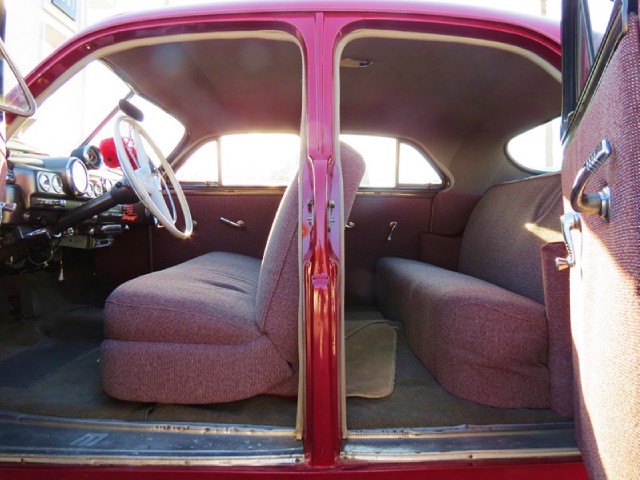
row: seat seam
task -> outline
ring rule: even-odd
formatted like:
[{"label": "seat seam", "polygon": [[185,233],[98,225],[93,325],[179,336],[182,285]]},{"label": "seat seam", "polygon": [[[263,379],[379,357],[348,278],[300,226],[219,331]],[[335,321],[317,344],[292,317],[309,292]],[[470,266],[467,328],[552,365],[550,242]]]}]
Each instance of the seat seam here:
[{"label": "seat seam", "polygon": [[[182,311],[164,307],[158,307],[146,305],[133,305],[117,301],[109,300],[106,303],[114,305],[126,307],[135,308],[159,310],[166,312],[177,313],[183,314],[188,313],[193,316],[199,317],[205,319],[210,319],[210,316],[206,316],[200,313],[195,313]],[[258,328],[255,330],[251,330],[244,326],[239,325],[228,321],[223,319],[216,318],[216,320],[226,324],[251,333],[265,334]]]}]

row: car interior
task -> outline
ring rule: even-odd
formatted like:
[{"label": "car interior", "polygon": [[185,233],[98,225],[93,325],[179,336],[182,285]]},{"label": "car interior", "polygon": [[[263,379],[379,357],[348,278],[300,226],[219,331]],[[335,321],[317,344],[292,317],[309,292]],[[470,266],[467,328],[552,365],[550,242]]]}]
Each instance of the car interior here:
[{"label": "car interior", "polygon": [[[10,416],[39,416],[74,421],[144,422],[148,424],[232,425],[285,428],[293,436],[299,426],[302,332],[300,228],[306,228],[306,211],[299,211],[299,186],[295,173],[305,159],[305,74],[301,47],[293,35],[279,31],[232,31],[181,36],[150,35],[145,41],[127,41],[105,50],[69,75],[98,63],[120,78],[130,89],[106,107],[106,124],[96,123],[80,143],[56,147],[32,146],[37,137],[47,102],[56,102],[56,91],[40,97],[42,119],[26,120],[13,134],[6,197],[18,206],[12,212],[3,212],[0,226],[0,410]],[[559,220],[563,210],[560,172],[542,173],[515,162],[506,145],[516,137],[561,115],[560,65],[520,46],[461,34],[427,33],[373,25],[345,35],[336,51],[339,126],[335,133],[344,204],[343,336],[347,433],[395,429],[573,429],[572,373],[567,272],[555,270],[555,258],[567,257]],[[149,132],[177,176],[190,214],[169,206],[163,212],[184,233],[189,215],[193,233],[180,239],[135,198],[114,201],[123,185],[118,163],[139,161],[145,149],[151,158],[156,150],[140,137],[117,153],[109,142],[118,115],[142,118],[136,121]],[[277,134],[295,136],[293,160],[283,181],[273,184],[258,177],[270,164],[260,151],[238,169],[248,176],[238,182],[231,173],[230,162],[225,163],[225,141],[229,146],[234,134]],[[391,141],[384,181],[376,183],[366,137]],[[170,135],[146,117],[153,106],[183,125],[169,149],[159,145]],[[402,167],[416,151],[432,179],[424,180]],[[189,165],[204,156],[211,165],[188,175]],[[133,126],[119,126],[125,146],[133,137]],[[84,188],[71,173],[86,177]],[[150,158],[148,175],[156,175]]]}]

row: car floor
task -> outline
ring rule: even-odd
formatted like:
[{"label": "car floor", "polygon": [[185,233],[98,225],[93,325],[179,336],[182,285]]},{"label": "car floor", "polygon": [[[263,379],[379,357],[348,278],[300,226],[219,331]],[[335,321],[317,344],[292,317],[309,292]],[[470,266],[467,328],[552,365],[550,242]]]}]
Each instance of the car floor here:
[{"label": "car floor", "polygon": [[[296,415],[296,399],[265,396],[218,405],[173,405],[119,401],[106,395],[101,386],[99,347],[102,336],[102,314],[100,295],[84,295],[83,298],[96,298],[93,304],[75,304],[62,291],[70,286],[61,287],[52,274],[41,273],[23,282],[18,299],[2,299],[5,304],[0,329],[0,410],[39,415],[83,419],[101,419],[148,422],[182,422],[290,426],[294,426]],[[472,425],[514,424],[558,422],[568,420],[549,410],[492,408],[457,398],[444,390],[410,351],[400,325],[395,325],[398,335],[395,387],[393,393],[385,398],[373,399],[352,397],[347,399],[347,421],[349,429],[406,428]],[[381,316],[375,309],[358,307],[347,309],[346,319],[375,318]],[[24,318],[25,305],[36,314],[29,318]],[[22,305],[12,308],[10,303]]]}]

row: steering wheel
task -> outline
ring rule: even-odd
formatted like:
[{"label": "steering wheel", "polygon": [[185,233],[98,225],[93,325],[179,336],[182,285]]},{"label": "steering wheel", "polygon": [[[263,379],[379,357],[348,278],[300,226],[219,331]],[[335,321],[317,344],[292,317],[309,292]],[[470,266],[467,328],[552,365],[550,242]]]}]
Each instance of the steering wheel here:
[{"label": "steering wheel", "polygon": [[[192,235],[193,225],[189,207],[182,189],[169,163],[149,135],[135,119],[125,115],[121,115],[115,121],[115,142],[118,159],[126,179],[144,205],[171,234],[178,238],[184,239]],[[155,166],[145,151],[143,138],[159,160],[163,169],[167,176],[180,205],[184,219],[185,226],[183,232],[175,226],[177,216],[173,197],[163,176]],[[121,130],[124,125],[128,126],[132,134],[130,139],[123,138]],[[163,188],[166,193],[166,201],[163,193]]]}]

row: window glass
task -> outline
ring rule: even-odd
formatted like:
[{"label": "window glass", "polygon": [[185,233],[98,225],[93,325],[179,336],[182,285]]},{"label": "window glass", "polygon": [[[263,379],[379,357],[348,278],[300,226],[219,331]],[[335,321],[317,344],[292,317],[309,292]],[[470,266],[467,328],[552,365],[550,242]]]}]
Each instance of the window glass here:
[{"label": "window glass", "polygon": [[135,96],[130,99],[130,102],[139,108],[144,114],[144,120],[139,122],[165,156],[170,154],[185,134],[185,127],[176,119],[168,113],[156,105],[139,96]]},{"label": "window glass", "polygon": [[548,172],[560,170],[562,158],[562,148],[560,140],[560,117],[549,122],[529,130],[513,138],[507,145],[507,152],[512,161],[525,169],[537,172]]},{"label": "window glass", "polygon": [[221,137],[221,184],[231,186],[279,186],[289,184],[298,170],[300,153],[300,141],[298,136],[293,134],[240,134]]},{"label": "window glass", "polygon": [[403,186],[416,185],[442,185],[442,179],[438,173],[417,148],[410,144],[400,141],[399,150],[398,184]]},{"label": "window glass", "polygon": [[117,106],[118,100],[126,96],[130,91],[128,86],[108,68],[95,60],[54,92],[39,106],[35,115],[21,126],[15,137],[21,142],[39,151],[54,155],[67,155],[82,143],[109,113]]},{"label": "window glass", "polygon": [[392,188],[402,186],[438,186],[443,184],[442,179],[425,154],[412,145],[394,138],[362,135],[341,135],[340,140],[351,146],[363,156],[366,166],[366,170],[360,186],[374,188]]},{"label": "window glass", "polygon": [[[218,140],[220,145],[214,140],[203,145],[190,156],[177,171],[178,180],[189,182],[216,183],[225,186],[287,186],[299,168],[300,143],[299,136],[291,134],[258,133],[221,136]],[[360,187],[379,188],[392,188],[400,186],[438,186],[443,184],[442,179],[425,154],[412,145],[394,138],[363,135],[341,135],[340,140],[351,146],[363,156],[367,167]]]},{"label": "window glass", "polygon": [[609,23],[613,8],[613,1],[609,0],[588,0],[589,14],[592,32],[594,51],[597,52],[599,48]]},{"label": "window glass", "polygon": [[[185,128],[180,122],[164,110],[140,96],[135,95],[128,99],[134,105],[140,109],[144,115],[144,119],[139,122],[142,127],[149,135],[166,158],[171,153],[185,133]],[[113,119],[105,124],[92,138],[89,143],[97,145],[104,139],[114,137],[114,123],[115,117],[123,114],[118,111]],[[155,156],[150,148],[144,148],[155,165],[159,166],[160,162]],[[129,132],[123,131],[120,135],[126,136]],[[118,104],[116,100],[114,107]]]},{"label": "window glass", "polygon": [[189,158],[187,162],[176,172],[176,176],[179,181],[213,183],[218,183],[218,141],[210,141],[199,147]]},{"label": "window glass", "polygon": [[[179,121],[156,105],[137,95],[131,96],[131,90],[121,78],[101,62],[94,60],[53,93],[39,106],[35,115],[21,126],[15,137],[29,148],[52,155],[67,155],[91,136],[88,143],[98,145],[101,140],[113,137],[115,116],[112,115],[120,99],[129,97],[129,101],[141,109],[144,114],[144,120],[140,123],[165,156],[171,153],[185,133],[185,128]],[[98,133],[92,133],[104,122]]]},{"label": "window glass", "polygon": [[581,0],[581,8],[579,9],[578,28],[578,43],[579,47],[577,60],[578,62],[578,88],[580,92],[585,85],[610,21],[614,3],[610,0]]},{"label": "window glass", "polygon": [[396,169],[395,160],[397,153],[397,140],[392,138],[361,135],[341,135],[340,139],[361,154],[366,164],[366,169],[360,186],[365,187],[392,188],[396,185]]}]

